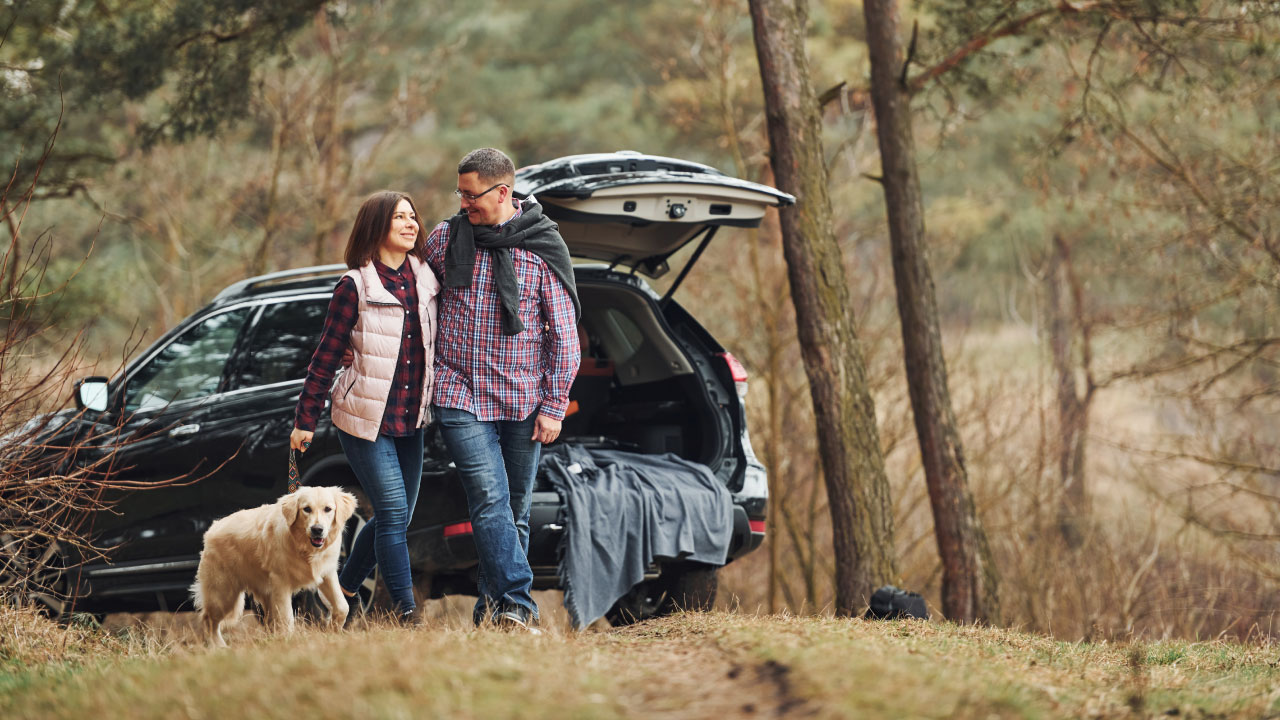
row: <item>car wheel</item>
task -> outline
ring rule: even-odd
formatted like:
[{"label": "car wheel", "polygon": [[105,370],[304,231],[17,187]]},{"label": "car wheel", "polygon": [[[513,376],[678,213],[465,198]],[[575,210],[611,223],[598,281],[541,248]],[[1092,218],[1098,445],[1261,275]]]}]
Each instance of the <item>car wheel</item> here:
[{"label": "car wheel", "polygon": [[[361,489],[348,487],[346,490],[357,497],[357,508],[345,526],[340,549],[339,570],[343,567],[358,533],[373,516],[372,507]],[[313,623],[320,623],[328,620],[329,612],[317,591],[306,591],[294,596],[295,617]],[[358,589],[355,598],[348,598],[350,614],[361,616],[369,612],[373,604],[378,577],[377,567]]]},{"label": "car wheel", "polygon": [[658,615],[662,603],[665,599],[665,593],[661,590],[658,580],[638,583],[625,595],[617,601],[605,615],[610,624],[615,627],[630,625]]},{"label": "car wheel", "polygon": [[0,534],[0,596],[12,603],[22,606],[35,608],[43,614],[53,619],[61,620],[71,606],[67,592],[66,559],[59,542],[37,532],[24,532],[24,528],[15,528]]},{"label": "car wheel", "polygon": [[717,566],[685,561],[664,564],[660,575],[656,580],[639,583],[613,606],[605,616],[614,627],[628,625],[651,618],[666,616],[678,611],[707,611],[713,607],[718,587]]}]

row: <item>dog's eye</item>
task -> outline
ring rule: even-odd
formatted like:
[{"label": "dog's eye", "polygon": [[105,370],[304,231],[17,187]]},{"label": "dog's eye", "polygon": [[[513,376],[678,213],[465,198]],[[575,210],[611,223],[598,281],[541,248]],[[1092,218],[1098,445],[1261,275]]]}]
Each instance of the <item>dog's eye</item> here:
[{"label": "dog's eye", "polygon": [[312,508],[309,506],[303,507],[303,511],[308,514],[312,513]]},{"label": "dog's eye", "polygon": [[333,511],[333,507],[326,506],[322,512],[329,513]]}]

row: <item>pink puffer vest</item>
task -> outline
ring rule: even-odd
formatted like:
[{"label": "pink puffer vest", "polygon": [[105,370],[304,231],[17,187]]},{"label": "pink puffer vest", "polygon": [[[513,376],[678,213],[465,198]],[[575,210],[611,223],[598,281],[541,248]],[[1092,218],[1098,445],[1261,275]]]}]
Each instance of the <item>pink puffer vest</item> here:
[{"label": "pink puffer vest", "polygon": [[[331,416],[333,424],[347,433],[369,441],[376,440],[380,430],[400,349],[406,311],[400,303],[383,285],[371,261],[357,270],[352,270],[345,274],[354,280],[359,296],[359,313],[351,334],[350,342],[354,356],[353,363],[335,378],[331,391],[332,403]],[[429,408],[433,384],[434,342],[437,330],[437,301],[440,285],[430,268],[413,256],[408,258],[416,280],[418,309],[425,352],[424,384],[417,427],[422,427],[430,421]]]}]

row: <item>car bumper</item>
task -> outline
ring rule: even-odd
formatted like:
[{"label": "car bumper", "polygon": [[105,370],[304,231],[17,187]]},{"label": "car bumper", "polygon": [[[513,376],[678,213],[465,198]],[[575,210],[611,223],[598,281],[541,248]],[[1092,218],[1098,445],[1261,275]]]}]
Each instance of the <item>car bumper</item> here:
[{"label": "car bumper", "polygon": [[[417,571],[432,574],[452,574],[470,570],[479,562],[472,528],[468,520],[461,518],[451,522],[410,531],[408,539],[411,561]],[[556,492],[533,492],[530,511],[529,561],[534,574],[534,587],[540,589],[559,588],[558,568],[559,548],[565,533],[563,504]],[[759,548],[765,537],[764,519],[752,519],[748,511],[759,513],[758,502],[741,503],[736,498],[733,510],[732,531],[727,558],[730,562]]]}]

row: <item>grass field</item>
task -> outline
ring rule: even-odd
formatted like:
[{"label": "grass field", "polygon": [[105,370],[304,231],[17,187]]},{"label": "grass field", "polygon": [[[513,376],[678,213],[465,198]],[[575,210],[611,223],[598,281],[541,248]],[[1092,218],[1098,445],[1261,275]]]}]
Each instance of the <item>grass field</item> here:
[{"label": "grass field", "polygon": [[1280,717],[1280,674],[1276,647],[1182,642],[1131,644],[1067,643],[1019,632],[916,621],[879,622],[818,617],[688,614],[614,630],[574,633],[553,626],[540,637],[468,628],[462,623],[434,622],[412,630],[376,626],[334,634],[306,628],[285,639],[251,628],[234,634],[230,649],[218,651],[141,626],[107,632],[86,626],[62,629],[29,614],[0,610],[0,718],[113,718],[716,718],[739,717],[893,718],[1084,717]]}]

